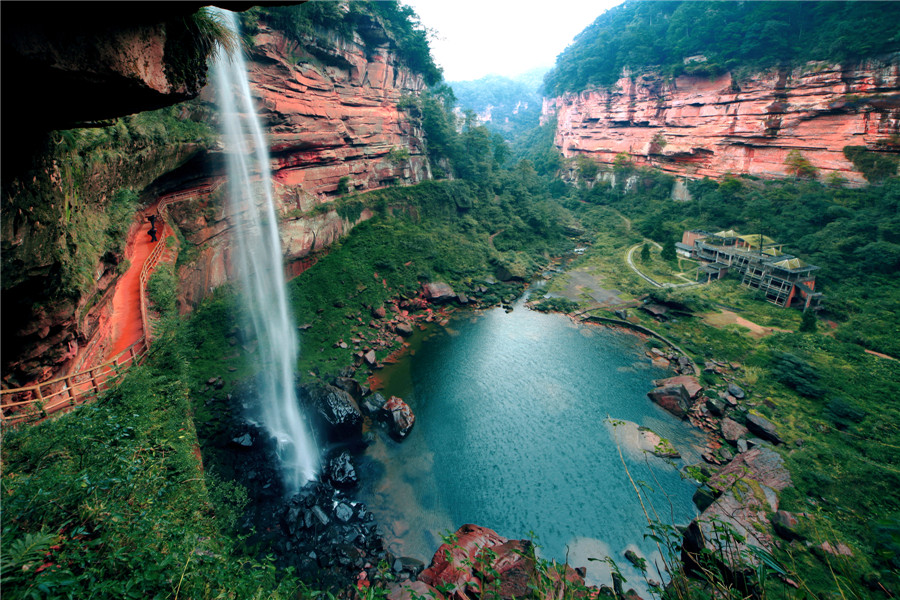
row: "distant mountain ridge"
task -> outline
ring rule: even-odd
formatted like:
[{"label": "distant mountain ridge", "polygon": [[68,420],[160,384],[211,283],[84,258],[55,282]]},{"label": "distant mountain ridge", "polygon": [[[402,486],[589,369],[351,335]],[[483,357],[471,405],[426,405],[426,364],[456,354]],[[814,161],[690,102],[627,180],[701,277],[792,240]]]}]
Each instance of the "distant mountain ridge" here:
[{"label": "distant mountain ridge", "polygon": [[470,110],[475,112],[480,122],[484,123],[510,141],[517,135],[537,125],[540,119],[542,100],[540,89],[547,67],[540,67],[514,77],[508,77],[497,75],[488,75],[476,80],[451,82],[447,83],[453,90],[457,100],[457,106],[461,111]]}]

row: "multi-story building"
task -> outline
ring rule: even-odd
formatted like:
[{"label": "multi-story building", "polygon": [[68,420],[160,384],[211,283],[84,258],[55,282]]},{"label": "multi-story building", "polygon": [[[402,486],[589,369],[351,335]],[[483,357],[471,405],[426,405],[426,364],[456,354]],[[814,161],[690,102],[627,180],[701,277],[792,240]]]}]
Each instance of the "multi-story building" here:
[{"label": "multi-story building", "polygon": [[711,234],[703,231],[695,230],[684,232],[682,242],[676,246],[683,253],[689,250],[692,258],[699,260],[701,265],[698,271],[698,279],[710,280],[723,278],[728,271],[733,270],[741,276],[742,284],[762,291],[768,301],[779,306],[801,306],[804,311],[808,309],[819,310],[823,295],[815,290],[815,272],[819,267],[808,264],[796,257],[783,252],[782,245],[761,234],[743,235],[731,230]]}]

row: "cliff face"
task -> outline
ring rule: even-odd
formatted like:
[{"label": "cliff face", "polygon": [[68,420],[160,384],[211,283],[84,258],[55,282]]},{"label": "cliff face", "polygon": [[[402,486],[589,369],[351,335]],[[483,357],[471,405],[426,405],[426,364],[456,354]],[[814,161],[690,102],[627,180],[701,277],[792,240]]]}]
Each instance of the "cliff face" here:
[{"label": "cliff face", "polygon": [[394,183],[416,183],[431,176],[424,154],[423,134],[415,119],[401,107],[403,97],[416,95],[426,88],[422,78],[402,66],[388,44],[373,47],[365,45],[361,38],[348,39],[330,36],[326,44],[312,39],[304,47],[288,40],[279,33],[263,27],[257,36],[250,69],[251,87],[259,97],[260,113],[266,127],[273,159],[273,174],[278,183],[288,188],[301,188],[310,194],[329,195],[336,192],[340,178],[345,177],[350,190],[372,189]]},{"label": "cliff face", "polygon": [[[87,171],[68,172],[52,152],[28,158],[32,165],[15,178],[4,175],[3,262],[3,382],[10,387],[26,385],[66,373],[98,332],[123,256],[99,251],[90,269],[93,287],[53,299],[56,274],[65,269],[53,244],[66,243],[80,251],[89,247],[71,234],[70,213],[74,198],[84,210],[103,207],[118,188],[126,186],[138,192],[146,205],[175,191],[193,188],[218,190],[170,205],[171,216],[197,250],[196,259],[179,272],[182,307],[186,309],[232,278],[230,218],[224,207],[225,148],[166,144],[137,152],[123,146],[113,159],[100,160]],[[418,94],[425,86],[421,77],[402,67],[386,37],[381,45],[366,44],[360,37],[346,39],[322,33],[301,46],[262,26],[249,56],[251,84],[270,146],[285,259],[291,274],[298,274],[315,260],[314,256],[372,213],[342,214],[327,205],[341,192],[415,183],[430,177],[417,116],[402,108],[404,96]],[[153,64],[136,65],[149,76],[141,86],[166,85],[158,76],[166,70],[157,62],[166,55],[155,50],[144,57]],[[203,106],[182,109],[183,119],[207,118],[209,111]],[[108,58],[112,67],[131,64],[125,55],[138,46],[126,43],[124,56]],[[134,98],[120,95],[122,115],[135,109]],[[85,112],[66,118],[79,122],[108,115]],[[208,85],[200,95],[201,102],[215,103],[215,91]],[[110,46],[99,36],[97,53],[103,54]],[[179,100],[184,90],[175,90],[170,102]],[[84,73],[71,75],[79,81],[92,78]],[[164,48],[165,38],[152,48]],[[144,235],[147,226],[132,231]]]},{"label": "cliff face", "polygon": [[[349,231],[357,223],[372,216],[367,210],[349,219],[326,206],[344,191],[364,191],[396,184],[414,184],[431,177],[418,116],[404,108],[403,97],[418,95],[425,87],[422,77],[409,71],[400,62],[385,38],[384,45],[367,45],[358,35],[351,39],[321,34],[301,45],[287,39],[279,32],[261,25],[249,57],[250,84],[270,147],[276,206],[282,220],[280,227],[283,250],[290,274],[296,275],[311,263],[310,255],[320,252]],[[181,309],[186,309],[230,279],[232,268],[230,257],[230,220],[224,206],[225,198],[213,195],[206,217],[185,205],[171,210],[180,227],[188,233],[187,239],[201,248],[197,259],[179,272]],[[207,183],[215,186],[224,176],[221,157],[212,152],[205,164],[199,164]],[[160,187],[182,186],[189,172],[162,183]],[[214,102],[214,90],[207,88],[201,97]]]},{"label": "cliff face", "polygon": [[900,130],[900,54],[851,66],[811,63],[791,71],[771,71],[736,80],[730,73],[717,78],[681,77],[669,81],[657,76],[623,77],[610,90],[596,89],[544,100],[543,119],[558,116],[555,143],[566,157],[584,153],[599,163],[612,164],[617,153],[628,153],[636,164],[650,165],[687,178],[719,177],[727,173],[754,175],[771,179],[790,175],[785,159],[790,151],[797,150],[818,170],[820,178],[834,172],[853,183],[864,183],[864,178],[842,154],[843,146],[865,146],[870,149],[898,151],[896,137]]}]

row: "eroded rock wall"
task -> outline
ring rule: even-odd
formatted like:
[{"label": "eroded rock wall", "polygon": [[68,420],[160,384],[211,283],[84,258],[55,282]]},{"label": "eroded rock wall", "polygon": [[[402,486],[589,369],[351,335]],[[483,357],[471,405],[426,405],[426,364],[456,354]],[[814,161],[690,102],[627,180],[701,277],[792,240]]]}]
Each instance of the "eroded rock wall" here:
[{"label": "eroded rock wall", "polygon": [[738,79],[730,73],[716,78],[680,77],[670,80],[654,75],[621,78],[611,89],[594,89],[544,100],[543,119],[557,115],[556,144],[567,158],[584,153],[599,163],[612,164],[617,154],[627,153],[636,164],[649,165],[686,178],[719,177],[727,173],[776,178],[792,175],[785,161],[790,151],[797,150],[819,171],[819,178],[834,173],[857,185],[866,181],[841,152],[844,146],[865,146],[870,149],[897,152],[900,129],[900,53],[880,58],[845,66],[816,62],[791,70],[774,70]]},{"label": "eroded rock wall", "polygon": [[[403,98],[416,96],[426,87],[421,76],[403,67],[387,40],[380,46],[367,45],[358,35],[348,38],[320,32],[301,46],[262,24],[248,58],[250,83],[270,149],[276,208],[282,220],[280,229],[288,276],[297,275],[320,253],[360,222],[373,216],[364,209],[359,215],[343,216],[329,206],[345,192],[372,190],[391,185],[409,185],[431,178],[430,166],[425,155],[424,136],[413,103],[405,103]],[[179,297],[183,311],[194,305],[219,286],[232,279],[230,218],[224,205],[226,198],[221,194],[212,198],[206,218],[196,211],[173,207],[172,214],[191,242],[201,248],[196,260],[181,269]],[[212,152],[204,168],[208,183],[214,185],[223,178],[221,155],[228,149]],[[204,98],[213,103],[216,91],[210,87],[204,91]]]},{"label": "eroded rock wall", "polygon": [[252,91],[256,94],[273,159],[273,174],[277,182],[289,189],[298,187],[323,199],[335,194],[342,177],[350,190],[366,190],[397,183],[408,184],[431,178],[423,142],[424,135],[410,107],[404,108],[403,98],[418,95],[425,87],[422,77],[403,67],[387,42],[380,46],[367,46],[358,35],[351,39],[335,36],[312,38],[303,46],[287,39],[276,31],[262,27],[256,37],[256,44],[251,56],[250,75]]}]

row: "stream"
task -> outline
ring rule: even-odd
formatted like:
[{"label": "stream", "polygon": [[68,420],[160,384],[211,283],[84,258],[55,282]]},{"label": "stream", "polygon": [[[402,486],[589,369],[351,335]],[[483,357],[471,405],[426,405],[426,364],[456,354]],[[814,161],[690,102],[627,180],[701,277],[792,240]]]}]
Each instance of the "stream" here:
[{"label": "stream", "polygon": [[[568,316],[530,311],[520,298],[511,313],[499,308],[476,312],[459,311],[446,326],[435,326],[412,337],[410,351],[401,361],[382,370],[383,394],[403,397],[416,414],[416,424],[409,437],[400,444],[379,429],[361,461],[363,487],[359,497],[375,515],[393,554],[430,559],[445,536],[467,522],[486,526],[509,538],[527,538],[533,532],[542,557],[588,568],[588,584],[612,583],[608,564],[587,559],[613,557],[632,588],[646,590],[641,577],[623,555],[628,548],[651,561],[659,556],[655,543],[644,538],[649,526],[624,464],[643,495],[648,511],[656,510],[661,523],[685,524],[697,514],[691,499],[697,483],[680,475],[681,466],[698,462],[703,435],[651,402],[646,395],[655,379],[669,374],[652,366],[641,337],[611,329],[574,323]],[[671,441],[684,460],[663,460],[638,448],[636,424],[647,427]],[[631,423],[614,425],[606,417]],[[660,580],[651,565],[650,579]]]}]

